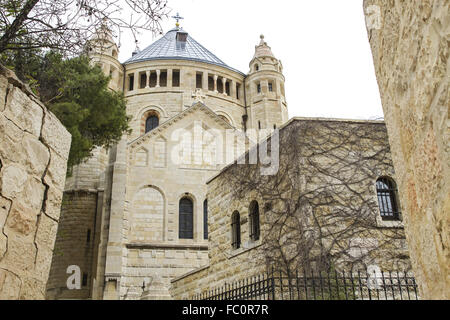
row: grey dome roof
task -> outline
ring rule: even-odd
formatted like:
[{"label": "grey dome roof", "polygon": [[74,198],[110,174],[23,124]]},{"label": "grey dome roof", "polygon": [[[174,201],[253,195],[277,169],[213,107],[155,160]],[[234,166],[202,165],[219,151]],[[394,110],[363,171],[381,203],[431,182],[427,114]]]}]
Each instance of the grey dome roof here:
[{"label": "grey dome roof", "polygon": [[[226,65],[225,63],[195,40],[185,31],[181,29],[175,28],[168,32],[161,38],[143,50],[139,52],[125,62],[124,64],[128,64],[145,61],[158,60],[185,60],[196,61],[215,65],[223,67],[242,74],[243,73]],[[186,34],[187,37],[185,42],[177,40],[177,33]]]}]

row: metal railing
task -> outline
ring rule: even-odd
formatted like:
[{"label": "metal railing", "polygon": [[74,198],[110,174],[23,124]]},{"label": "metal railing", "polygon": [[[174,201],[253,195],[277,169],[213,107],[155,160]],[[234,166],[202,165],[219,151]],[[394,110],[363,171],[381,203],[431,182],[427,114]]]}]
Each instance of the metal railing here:
[{"label": "metal railing", "polygon": [[340,272],[336,271],[316,273],[297,272],[287,275],[273,270],[270,272],[222,286],[193,296],[192,300],[419,300],[418,287],[414,278],[410,273],[394,272]]}]

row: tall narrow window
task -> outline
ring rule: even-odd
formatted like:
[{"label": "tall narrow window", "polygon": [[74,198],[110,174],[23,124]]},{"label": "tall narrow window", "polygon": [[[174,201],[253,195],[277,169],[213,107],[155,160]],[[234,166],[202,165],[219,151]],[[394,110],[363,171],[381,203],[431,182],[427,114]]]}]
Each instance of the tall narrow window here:
[{"label": "tall narrow window", "polygon": [[269,82],[268,84],[268,88],[269,92],[273,92],[273,83]]},{"label": "tall narrow window", "polygon": [[199,89],[203,89],[203,73],[199,72],[197,72],[196,77],[196,88]]},{"label": "tall narrow window", "polygon": [[208,202],[209,201],[205,200],[203,205],[204,215],[204,220],[203,218],[204,226],[204,239],[207,240],[208,240]]},{"label": "tall narrow window", "polygon": [[208,90],[210,91],[214,91],[214,78],[212,76],[208,76]]},{"label": "tall narrow window", "polygon": [[91,231],[89,228],[87,231],[86,242],[89,243],[90,243],[91,239]]},{"label": "tall narrow window", "polygon": [[260,238],[260,222],[259,207],[258,202],[254,201],[250,204],[250,212],[249,216],[250,226],[250,239],[253,241],[258,241]]},{"label": "tall narrow window", "polygon": [[82,286],[85,287],[88,285],[88,274],[84,273],[83,272],[82,282]]},{"label": "tall narrow window", "polygon": [[261,84],[257,84],[257,93],[261,93]]},{"label": "tall narrow window", "polygon": [[234,212],[232,216],[232,226],[231,224],[232,230],[232,246],[235,250],[240,248],[241,246],[241,232],[240,227],[241,225],[240,220],[240,216],[239,212]]},{"label": "tall narrow window", "polygon": [[188,198],[184,198],[180,200],[179,207],[179,239],[193,239],[193,202]]},{"label": "tall narrow window", "polygon": [[147,133],[153,130],[159,126],[159,119],[156,115],[152,115],[147,118],[145,127],[146,127],[145,133]]},{"label": "tall narrow window", "polygon": [[133,91],[134,89],[134,76],[133,74],[129,76],[129,91]]},{"label": "tall narrow window", "polygon": [[145,72],[140,74],[140,88],[142,89],[146,87],[147,83],[147,76]]},{"label": "tall narrow window", "polygon": [[172,86],[175,87],[180,87],[180,70],[173,70],[172,75]]},{"label": "tall narrow window", "polygon": [[167,71],[163,70],[165,71],[161,71],[160,76],[160,87],[167,87]]},{"label": "tall narrow window", "polygon": [[394,181],[389,178],[385,177],[377,180],[376,187],[377,185],[377,193],[380,211],[381,216],[383,220],[400,220],[399,206],[397,202],[396,185]]},{"label": "tall narrow window", "polygon": [[236,99],[238,99],[239,101],[240,97],[240,86],[241,88],[240,84],[236,84]]}]

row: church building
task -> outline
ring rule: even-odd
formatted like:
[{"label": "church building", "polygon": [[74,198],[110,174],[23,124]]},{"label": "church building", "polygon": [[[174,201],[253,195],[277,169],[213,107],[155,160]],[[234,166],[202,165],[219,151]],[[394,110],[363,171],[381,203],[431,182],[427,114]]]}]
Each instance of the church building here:
[{"label": "church building", "polygon": [[[208,213],[207,182],[246,150],[238,143],[246,133],[279,128],[288,121],[288,113],[282,63],[274,55],[262,35],[250,61],[248,74],[241,72],[229,66],[199,43],[177,23],[176,27],[148,47],[135,53],[124,63],[118,61],[118,48],[110,34],[104,30],[91,40],[88,52],[93,64],[100,66],[104,73],[111,76],[110,89],[123,92],[127,101],[127,112],[130,118],[131,133],[124,136],[118,144],[108,150],[97,149],[90,160],[74,168],[72,176],[67,179],[54,255],[47,290],[48,299],[140,299],[145,290],[152,299],[169,299],[171,282],[175,279],[208,264]],[[80,290],[69,290],[67,286],[71,265],[80,268]]]}]

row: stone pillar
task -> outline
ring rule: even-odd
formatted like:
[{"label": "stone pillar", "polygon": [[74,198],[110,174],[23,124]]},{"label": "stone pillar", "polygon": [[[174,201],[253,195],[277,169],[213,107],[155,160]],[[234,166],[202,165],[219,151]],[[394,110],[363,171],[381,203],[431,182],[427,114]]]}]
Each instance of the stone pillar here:
[{"label": "stone pillar", "polygon": [[232,98],[236,99],[236,82],[233,80],[231,80],[230,89],[230,94]]},{"label": "stone pillar", "polygon": [[208,74],[207,72],[203,72],[202,87],[203,90],[208,91]]},{"label": "stone pillar", "polygon": [[[107,284],[105,290],[105,299],[119,299],[120,279],[122,272],[123,221],[123,217],[125,201],[126,177],[127,171],[127,160],[126,156],[127,152],[127,139],[125,135],[117,146],[117,157],[113,167],[113,172],[111,197],[110,221],[108,242],[106,256],[106,261],[105,276]],[[113,294],[110,290],[116,290]]]},{"label": "stone pillar", "polygon": [[224,95],[227,95],[226,90],[226,86],[227,80],[226,78],[222,78],[223,87],[223,91]]},{"label": "stone pillar", "polygon": [[172,69],[168,69],[167,72],[167,87],[170,88],[173,86],[173,71]]},{"label": "stone pillar", "polygon": [[218,93],[217,86],[218,75],[214,75],[214,92],[217,93]]},{"label": "stone pillar", "polygon": [[149,88],[150,80],[150,71],[146,71],[146,77],[147,75],[146,84],[146,88]]},{"label": "stone pillar", "polygon": [[157,75],[157,79],[156,88],[159,88],[160,86],[160,80],[161,70],[156,70]]},{"label": "stone pillar", "polygon": [[135,72],[134,75],[134,82],[133,87],[134,91],[138,90],[139,88],[139,81],[140,81],[139,77],[139,73],[137,72]]}]

